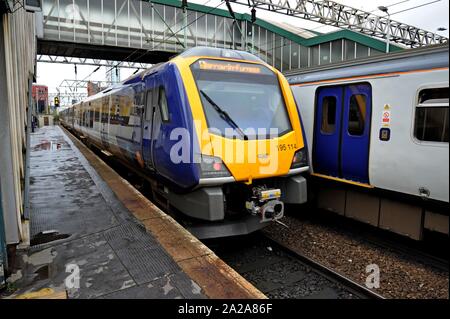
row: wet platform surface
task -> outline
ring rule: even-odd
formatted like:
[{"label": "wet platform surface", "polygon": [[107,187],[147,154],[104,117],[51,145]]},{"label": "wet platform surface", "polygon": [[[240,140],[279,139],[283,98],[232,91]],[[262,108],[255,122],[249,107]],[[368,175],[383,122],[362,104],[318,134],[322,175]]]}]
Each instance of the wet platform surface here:
[{"label": "wet platform surface", "polygon": [[[72,142],[58,126],[40,128],[31,138],[30,223],[31,246],[27,253],[22,255],[19,259],[21,270],[14,274],[17,295],[49,287],[58,290],[66,290],[69,298],[205,298],[199,286],[186,275],[155,239],[118,199]],[[77,279],[75,278],[79,268],[79,288],[76,287]]]}]

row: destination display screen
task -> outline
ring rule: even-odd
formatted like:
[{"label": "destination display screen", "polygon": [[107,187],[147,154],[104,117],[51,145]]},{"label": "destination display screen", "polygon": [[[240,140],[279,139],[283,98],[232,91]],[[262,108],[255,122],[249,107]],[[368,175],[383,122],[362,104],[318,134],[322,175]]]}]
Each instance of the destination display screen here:
[{"label": "destination display screen", "polygon": [[193,64],[193,69],[208,71],[229,72],[235,73],[254,74],[272,74],[274,73],[265,66],[249,63],[244,63],[228,61],[218,60],[204,59],[200,60]]}]

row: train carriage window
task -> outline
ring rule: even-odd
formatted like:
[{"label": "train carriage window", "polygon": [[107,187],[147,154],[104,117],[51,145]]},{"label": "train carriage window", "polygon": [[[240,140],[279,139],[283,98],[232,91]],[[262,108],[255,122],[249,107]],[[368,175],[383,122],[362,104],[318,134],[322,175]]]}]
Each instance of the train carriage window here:
[{"label": "train carriage window", "polygon": [[336,124],[336,108],[337,102],[336,97],[332,96],[328,96],[323,98],[322,107],[322,115],[321,128],[321,132],[326,134],[330,134],[334,133]]},{"label": "train carriage window", "polygon": [[169,113],[167,100],[165,92],[165,88],[161,87],[159,93],[159,102],[158,102],[161,114],[161,118],[163,122],[168,122],[170,119]]},{"label": "train carriage window", "polygon": [[96,122],[100,123],[101,121],[101,105],[98,104],[100,103],[96,103],[96,112],[95,110],[96,118]]},{"label": "train carriage window", "polygon": [[348,124],[348,132],[350,135],[359,136],[364,134],[365,122],[367,106],[366,96],[361,94],[356,95],[352,95],[350,99],[349,107]]},{"label": "train carriage window", "polygon": [[419,141],[440,142],[449,142],[449,87],[444,88],[439,88],[425,89],[419,92],[418,103],[416,107],[415,118],[414,135]]},{"label": "train carriage window", "polygon": [[153,95],[153,90],[148,90],[147,92],[146,101],[145,118],[146,121],[151,121],[153,112],[152,113],[153,108],[152,107],[153,103],[152,99]]}]

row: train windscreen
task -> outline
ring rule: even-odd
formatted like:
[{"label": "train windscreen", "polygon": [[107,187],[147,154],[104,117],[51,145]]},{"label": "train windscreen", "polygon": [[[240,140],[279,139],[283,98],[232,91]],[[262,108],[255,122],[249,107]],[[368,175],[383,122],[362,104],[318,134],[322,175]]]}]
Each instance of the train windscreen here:
[{"label": "train windscreen", "polygon": [[257,64],[203,59],[194,63],[191,67],[202,102],[208,126],[211,131],[226,137],[239,136],[234,132],[238,131],[245,139],[265,138],[269,137],[280,136],[292,130],[291,125],[277,75],[267,67]]}]

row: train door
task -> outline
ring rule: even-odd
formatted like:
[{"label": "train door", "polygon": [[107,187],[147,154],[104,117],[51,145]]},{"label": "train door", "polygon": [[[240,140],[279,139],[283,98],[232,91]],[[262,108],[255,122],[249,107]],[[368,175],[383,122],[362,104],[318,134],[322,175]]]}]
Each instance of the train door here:
[{"label": "train door", "polygon": [[111,100],[110,96],[108,96],[102,98],[101,114],[100,135],[102,143],[106,150],[108,147],[108,142],[109,126],[109,122],[110,106]]},{"label": "train door", "polygon": [[74,107],[69,110],[70,116],[70,120],[72,129],[74,128],[75,122],[75,108],[77,107]]},{"label": "train door", "polygon": [[152,152],[152,140],[153,122],[155,106],[156,96],[157,91],[153,88],[154,86],[154,80],[150,79],[147,84],[152,89],[148,89],[145,94],[145,104],[142,121],[141,120],[142,130],[142,151],[143,157],[146,167],[150,168],[154,167],[153,163]]},{"label": "train door", "polygon": [[79,105],[80,107],[80,131],[84,136],[85,134],[85,122],[86,116],[85,112],[86,112],[82,101]]},{"label": "train door", "polygon": [[313,162],[314,172],[325,175],[369,184],[368,168],[370,136],[371,108],[371,88],[369,84],[350,85],[320,88],[317,92],[313,150]]}]

